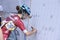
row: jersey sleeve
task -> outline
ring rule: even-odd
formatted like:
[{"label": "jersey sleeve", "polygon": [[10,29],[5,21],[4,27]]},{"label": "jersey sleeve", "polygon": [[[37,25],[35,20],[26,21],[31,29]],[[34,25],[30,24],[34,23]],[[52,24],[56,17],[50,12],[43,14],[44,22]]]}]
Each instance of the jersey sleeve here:
[{"label": "jersey sleeve", "polygon": [[18,19],[14,21],[16,22],[14,22],[16,26],[20,28],[25,34],[27,31],[24,25],[24,23],[20,20],[22,19],[15,18]]}]

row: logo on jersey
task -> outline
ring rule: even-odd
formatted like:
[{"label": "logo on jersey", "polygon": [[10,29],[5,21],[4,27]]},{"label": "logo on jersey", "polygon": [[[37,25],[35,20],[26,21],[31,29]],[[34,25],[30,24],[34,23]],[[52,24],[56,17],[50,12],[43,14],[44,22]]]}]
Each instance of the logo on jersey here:
[{"label": "logo on jersey", "polygon": [[16,27],[13,22],[14,21],[10,21],[5,25],[7,29],[12,31],[12,29],[13,31]]}]

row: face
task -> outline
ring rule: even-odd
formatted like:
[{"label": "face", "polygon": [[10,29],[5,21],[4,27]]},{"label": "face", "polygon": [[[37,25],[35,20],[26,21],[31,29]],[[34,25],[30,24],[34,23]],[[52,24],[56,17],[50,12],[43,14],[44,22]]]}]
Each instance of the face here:
[{"label": "face", "polygon": [[25,15],[19,14],[18,15],[22,20],[31,18],[33,16],[28,15],[27,13],[23,14]]},{"label": "face", "polygon": [[26,14],[24,14],[23,18],[25,19],[29,18],[29,16],[26,12]]}]

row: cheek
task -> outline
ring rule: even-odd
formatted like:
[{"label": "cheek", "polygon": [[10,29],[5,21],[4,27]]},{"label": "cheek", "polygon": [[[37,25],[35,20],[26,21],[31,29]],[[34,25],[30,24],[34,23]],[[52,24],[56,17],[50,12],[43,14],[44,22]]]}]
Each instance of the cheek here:
[{"label": "cheek", "polygon": [[24,18],[28,18],[28,15],[24,15]]},{"label": "cheek", "polygon": [[26,17],[27,17],[27,15],[23,16]]},{"label": "cheek", "polygon": [[22,17],[25,19],[26,19],[26,16]]}]

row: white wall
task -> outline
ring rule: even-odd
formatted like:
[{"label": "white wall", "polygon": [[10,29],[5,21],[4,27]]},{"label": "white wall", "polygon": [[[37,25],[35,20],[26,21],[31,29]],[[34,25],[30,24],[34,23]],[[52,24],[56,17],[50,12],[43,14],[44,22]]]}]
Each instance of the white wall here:
[{"label": "white wall", "polygon": [[4,8],[4,11],[9,12],[16,12],[16,8],[15,10],[17,4],[18,5],[19,4],[17,0],[2,0],[2,4]]},{"label": "white wall", "polygon": [[32,12],[31,15],[33,15],[33,19],[32,17],[31,22],[35,27],[36,29],[37,27],[37,35],[30,36],[32,37],[27,39],[30,40],[60,40],[59,36],[60,38],[60,17],[59,19],[60,15],[60,0],[32,0],[32,3],[31,6],[32,4],[31,8]]},{"label": "white wall", "polygon": [[1,0],[0,0],[0,4],[1,4]]},{"label": "white wall", "polygon": [[1,1],[3,0],[0,0],[0,4],[1,6]]}]

